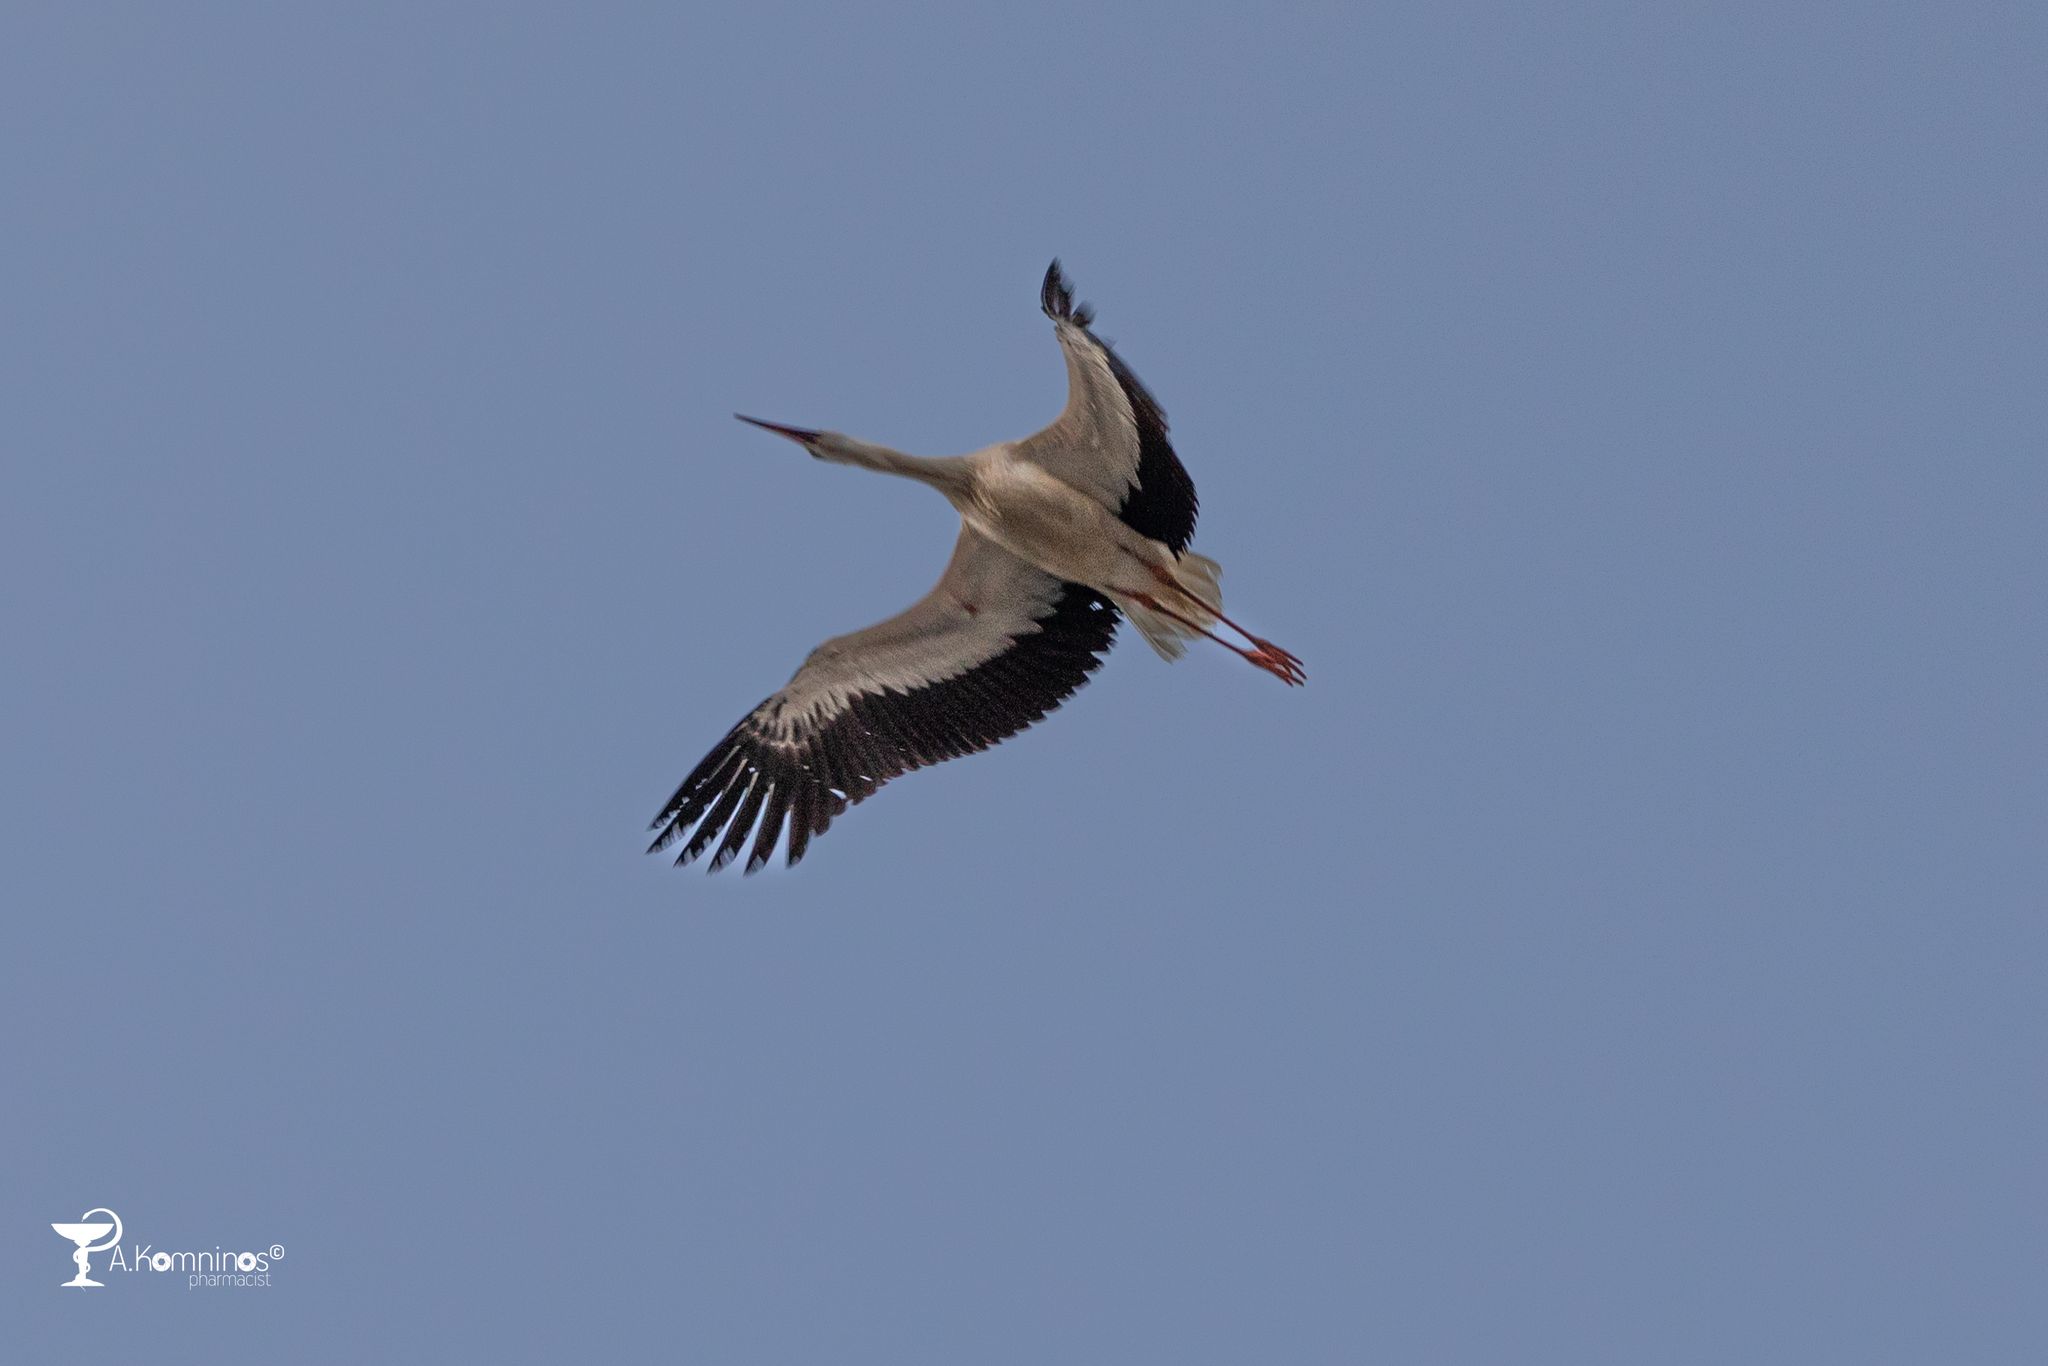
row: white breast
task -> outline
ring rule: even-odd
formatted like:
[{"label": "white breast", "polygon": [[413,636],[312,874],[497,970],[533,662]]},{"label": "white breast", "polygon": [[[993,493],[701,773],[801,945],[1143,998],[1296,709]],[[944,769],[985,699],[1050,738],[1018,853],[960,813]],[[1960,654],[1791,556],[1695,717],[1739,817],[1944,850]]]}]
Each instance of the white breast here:
[{"label": "white breast", "polygon": [[996,448],[977,468],[972,499],[960,510],[971,526],[1016,555],[1058,578],[1108,590],[1125,556],[1121,546],[1131,533],[1100,503],[1031,462],[1008,457],[1003,448]]}]

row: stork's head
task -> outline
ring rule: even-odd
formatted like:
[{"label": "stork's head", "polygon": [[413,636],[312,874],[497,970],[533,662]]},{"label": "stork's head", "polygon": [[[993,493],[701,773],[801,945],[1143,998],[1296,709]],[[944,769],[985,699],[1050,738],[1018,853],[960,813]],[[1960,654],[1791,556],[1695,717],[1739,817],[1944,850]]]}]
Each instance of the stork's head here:
[{"label": "stork's head", "polygon": [[861,463],[860,454],[867,444],[835,432],[794,427],[735,414],[739,420],[785,437],[803,446],[815,458],[842,463]]}]

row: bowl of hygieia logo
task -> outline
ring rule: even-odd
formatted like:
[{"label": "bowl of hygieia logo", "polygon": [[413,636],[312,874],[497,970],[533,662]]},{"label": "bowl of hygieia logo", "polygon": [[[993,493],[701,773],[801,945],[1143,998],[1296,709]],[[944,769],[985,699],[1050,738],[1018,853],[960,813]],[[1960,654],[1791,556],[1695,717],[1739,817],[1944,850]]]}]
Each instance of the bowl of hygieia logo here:
[{"label": "bowl of hygieia logo", "polygon": [[286,1254],[282,1245],[274,1243],[257,1250],[240,1250],[215,1244],[210,1250],[157,1250],[150,1245],[137,1242],[122,1246],[122,1221],[113,1211],[102,1208],[88,1211],[76,1222],[51,1224],[56,1233],[76,1244],[71,1258],[78,1270],[65,1287],[102,1288],[106,1283],[91,1278],[90,1258],[94,1252],[110,1251],[105,1274],[146,1272],[155,1275],[183,1275],[188,1289],[271,1286],[272,1265]]}]

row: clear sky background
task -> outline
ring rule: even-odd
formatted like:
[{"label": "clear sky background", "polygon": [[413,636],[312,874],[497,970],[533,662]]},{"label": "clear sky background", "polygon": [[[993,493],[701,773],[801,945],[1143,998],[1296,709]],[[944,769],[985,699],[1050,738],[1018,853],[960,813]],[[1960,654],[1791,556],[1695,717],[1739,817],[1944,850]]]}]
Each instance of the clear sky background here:
[{"label": "clear sky background", "polygon": [[[759,7],[12,6],[0,26],[0,612],[0,935],[0,1300],[10,1361],[198,1361],[2025,1363],[2048,1356],[2045,534],[2048,32],[2037,6],[1772,5]],[[822,638],[895,612],[937,577],[955,521],[927,490],[814,462],[730,418],[734,409],[944,454],[1032,431],[1060,408],[1065,376],[1035,291],[1054,253],[1170,414],[1236,614],[1307,660],[1297,692],[1212,649],[1169,669],[1132,639],[1055,719],[989,754],[903,779],[835,825],[797,872],[710,878],[641,856],[645,824],[684,772]],[[155,1249],[284,1245],[271,1288],[199,1290],[137,1275],[82,1293],[50,1224],[102,1204]]]}]

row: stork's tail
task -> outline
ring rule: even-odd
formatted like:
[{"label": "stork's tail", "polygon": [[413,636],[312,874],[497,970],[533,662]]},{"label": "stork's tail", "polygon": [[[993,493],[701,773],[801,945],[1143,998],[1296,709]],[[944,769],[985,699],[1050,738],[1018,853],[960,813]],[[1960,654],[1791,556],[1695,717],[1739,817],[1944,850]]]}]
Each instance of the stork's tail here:
[{"label": "stork's tail", "polygon": [[1169,569],[1186,598],[1165,604],[1191,621],[1194,626],[1147,608],[1142,603],[1126,600],[1119,602],[1150,646],[1169,663],[1183,656],[1187,641],[1201,633],[1193,627],[1214,628],[1222,607],[1220,588],[1221,566],[1214,560],[1191,551],[1182,551]]}]

